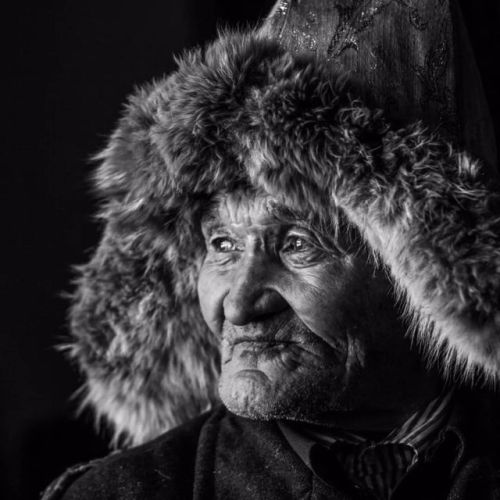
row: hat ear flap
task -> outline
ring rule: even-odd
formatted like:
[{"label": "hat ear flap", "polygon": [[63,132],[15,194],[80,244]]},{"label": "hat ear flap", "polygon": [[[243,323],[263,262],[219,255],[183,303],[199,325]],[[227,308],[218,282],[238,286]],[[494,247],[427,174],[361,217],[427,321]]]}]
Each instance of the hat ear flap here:
[{"label": "hat ear flap", "polygon": [[352,186],[351,190],[337,190],[336,195],[348,217],[360,230],[370,245],[389,269],[399,290],[405,298],[415,333],[427,352],[447,374],[470,380],[479,376],[495,383],[500,376],[500,196],[497,183],[489,180],[482,163],[432,135],[418,123],[397,132],[388,132],[382,140],[382,146],[358,173],[358,178],[350,178],[349,169],[339,170],[338,186]]},{"label": "hat ear flap", "polygon": [[[183,240],[176,228],[183,223],[163,216],[159,199],[168,198],[170,188],[165,163],[155,151],[144,120],[136,120],[130,112],[121,122],[108,147],[99,157],[102,162],[96,174],[97,186],[105,200],[101,215],[106,224],[102,239],[90,262],[78,268],[70,315],[72,338],[68,348],[71,357],[77,360],[86,377],[84,405],[92,406],[99,417],[111,423],[114,431],[114,443],[133,445],[144,442],[206,410],[216,399],[219,352],[216,340],[201,317],[196,290],[197,277],[203,256],[193,250],[192,241]],[[159,186],[163,186],[164,192],[159,194]],[[157,189],[149,189],[152,183]]]},{"label": "hat ear flap", "polygon": [[86,377],[84,404],[92,406],[98,415],[113,425],[114,443],[139,444],[201,413],[216,399],[216,385],[218,370],[218,346],[202,319],[197,300],[178,302],[172,287],[167,263],[159,260],[153,261],[140,244],[130,247],[124,238],[108,230],[90,262],[79,268],[79,277],[71,311],[71,326],[73,338],[70,348],[70,356],[77,359]]}]

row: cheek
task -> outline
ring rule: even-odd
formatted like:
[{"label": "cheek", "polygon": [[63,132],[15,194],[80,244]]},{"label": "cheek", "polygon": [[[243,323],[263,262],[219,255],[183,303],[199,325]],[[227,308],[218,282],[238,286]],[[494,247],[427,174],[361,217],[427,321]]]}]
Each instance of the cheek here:
[{"label": "cheek", "polygon": [[325,340],[341,332],[345,326],[348,301],[344,301],[348,285],[346,278],[338,267],[324,265],[311,269],[303,270],[298,276],[290,278],[287,286],[289,303],[300,318],[311,330]]},{"label": "cheek", "polygon": [[211,331],[216,335],[220,335],[222,329],[223,317],[223,301],[229,290],[229,282],[228,278],[218,273],[208,266],[204,264],[201,269],[198,281],[198,295],[201,311],[204,319]]},{"label": "cheek", "polygon": [[367,313],[376,306],[371,306],[371,287],[366,275],[351,261],[341,263],[335,262],[302,271],[298,279],[290,280],[289,292],[290,304],[302,321],[315,333],[328,343],[333,344],[345,340],[347,335],[357,337],[367,335]]}]

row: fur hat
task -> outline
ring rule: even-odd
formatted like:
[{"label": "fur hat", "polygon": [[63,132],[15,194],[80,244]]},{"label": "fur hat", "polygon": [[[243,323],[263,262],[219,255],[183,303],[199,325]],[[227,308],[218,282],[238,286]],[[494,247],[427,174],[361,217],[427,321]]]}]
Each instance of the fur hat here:
[{"label": "fur hat", "polygon": [[137,445],[202,412],[217,399],[219,347],[202,319],[197,296],[197,278],[204,256],[204,246],[198,226],[200,213],[215,193],[231,191],[242,185],[261,188],[294,209],[309,210],[328,218],[340,209],[390,271],[397,290],[405,297],[417,336],[447,371],[458,366],[462,373],[480,372],[494,378],[500,373],[500,200],[483,176],[483,164],[427,130],[417,121],[398,128],[376,108],[359,101],[359,83],[350,84],[332,62],[309,53],[291,53],[267,28],[259,32],[225,34],[206,48],[185,54],[174,73],[143,88],[129,99],[126,109],[105,150],[97,156],[100,163],[94,181],[102,202],[100,216],[105,224],[102,240],[89,263],[79,267],[71,312],[71,340],[68,350],[86,376],[84,402],[113,425],[116,441]]}]

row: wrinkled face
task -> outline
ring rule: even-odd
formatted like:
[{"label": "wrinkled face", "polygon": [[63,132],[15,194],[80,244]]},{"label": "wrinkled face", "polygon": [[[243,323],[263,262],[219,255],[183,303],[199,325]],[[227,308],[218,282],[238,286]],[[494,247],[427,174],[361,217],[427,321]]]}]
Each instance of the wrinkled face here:
[{"label": "wrinkled face", "polygon": [[292,220],[283,218],[272,199],[263,195],[239,192],[220,198],[216,206],[203,217],[202,226],[207,252],[199,277],[198,290],[202,313],[210,329],[220,338],[222,361],[219,390],[222,401],[234,413],[251,418],[264,419],[282,418],[319,422],[335,413],[350,411],[388,412],[407,400],[422,371],[415,355],[411,352],[391,297],[389,284],[382,270],[375,270],[362,251],[347,253],[326,248],[320,242],[324,237],[301,219]]}]

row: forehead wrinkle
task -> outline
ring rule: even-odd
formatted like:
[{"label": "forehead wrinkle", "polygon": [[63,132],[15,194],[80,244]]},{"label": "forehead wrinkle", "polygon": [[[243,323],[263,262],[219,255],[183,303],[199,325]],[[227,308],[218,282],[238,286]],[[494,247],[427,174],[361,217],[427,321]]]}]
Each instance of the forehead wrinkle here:
[{"label": "forehead wrinkle", "polygon": [[271,196],[259,193],[235,192],[224,196],[219,196],[217,207],[214,214],[218,221],[223,221],[234,227],[241,227],[243,226],[260,228],[274,223],[279,224],[286,222],[279,215],[279,210],[276,210],[276,202]]}]

